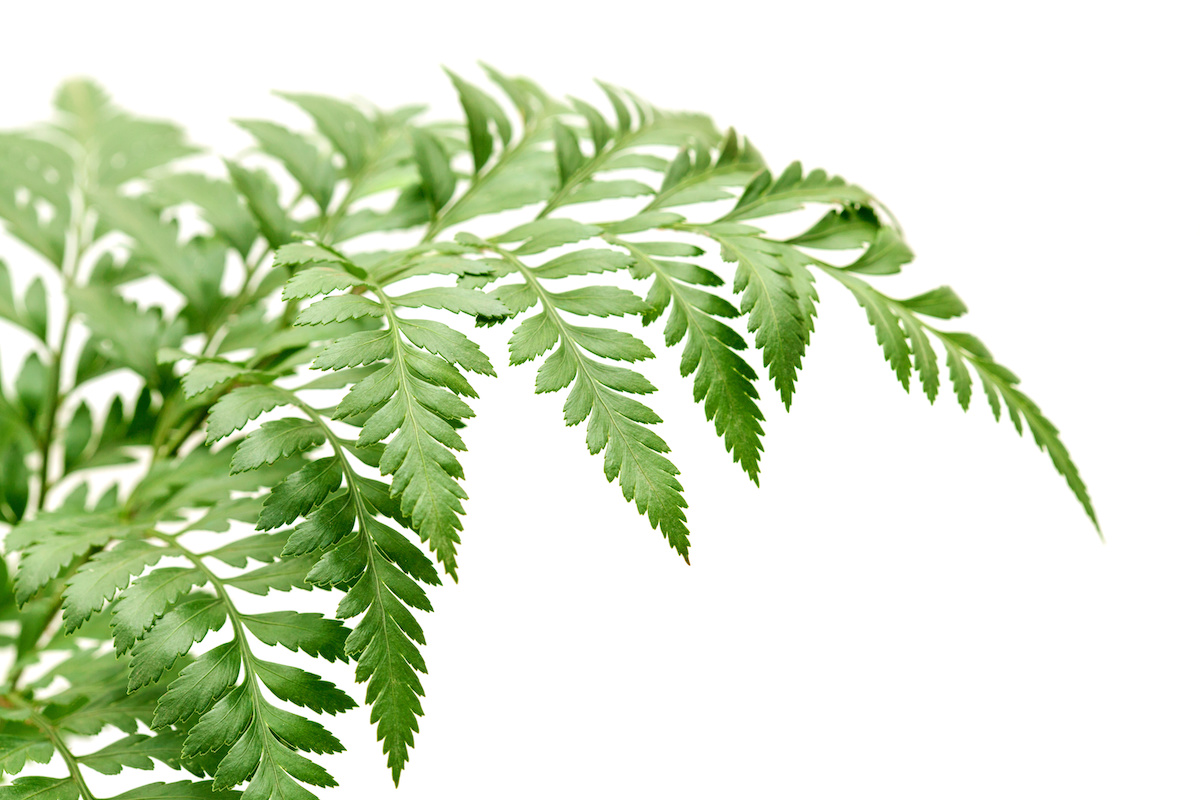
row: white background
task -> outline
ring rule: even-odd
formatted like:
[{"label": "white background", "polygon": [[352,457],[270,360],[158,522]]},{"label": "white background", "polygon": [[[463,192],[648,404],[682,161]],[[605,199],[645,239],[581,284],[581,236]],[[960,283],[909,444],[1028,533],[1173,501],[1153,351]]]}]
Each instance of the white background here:
[{"label": "white background", "polygon": [[[964,416],[947,395],[931,409],[918,391],[906,397],[886,367],[858,306],[825,282],[819,320],[791,414],[769,397],[763,487],[756,490],[730,462],[675,370],[677,352],[650,369],[663,433],[684,473],[694,545],[689,569],[623,500],[560,417],[561,396],[533,398],[531,367],[502,369],[500,379],[483,383],[465,460],[470,498],[459,585],[438,589],[428,621],[426,717],[398,795],[413,798],[882,798],[1191,798],[1200,796],[1200,545],[1194,513],[1198,168],[1195,20],[1188,3],[656,3],[644,2],[446,4],[136,3],[23,4],[0,19],[0,129],[45,118],[55,85],[72,74],[94,75],[129,109],[182,121],[196,140],[230,154],[249,144],[229,116],[293,118],[271,88],[363,96],[383,106],[426,101],[443,117],[458,114],[440,63],[478,80],[475,59],[537,79],[553,92],[597,99],[592,76],[627,86],[663,106],[702,110],[750,135],[776,169],[796,157],[861,183],[896,211],[919,258],[888,286],[900,294],[950,282],[973,309],[962,325],[983,338],[1058,426],[1089,485],[1108,540],[1102,545],[1046,457],[980,406]],[[329,762],[343,786],[322,797],[389,797],[392,790],[363,708],[334,722],[349,751]],[[503,362],[503,339],[486,340],[494,361]]]}]

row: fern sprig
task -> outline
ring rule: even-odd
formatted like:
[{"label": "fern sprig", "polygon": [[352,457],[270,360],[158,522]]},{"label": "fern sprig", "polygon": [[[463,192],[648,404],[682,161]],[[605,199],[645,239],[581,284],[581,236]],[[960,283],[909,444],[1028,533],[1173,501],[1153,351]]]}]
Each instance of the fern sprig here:
[{"label": "fern sprig", "polygon": [[[680,349],[680,370],[735,463],[758,483],[764,443],[759,373],[750,363],[748,333],[786,409],[796,401],[817,312],[816,276],[841,285],[863,306],[887,362],[907,392],[916,381],[931,403],[942,393],[941,350],[954,396],[965,410],[977,381],[997,420],[1005,409],[1019,434],[1028,428],[1095,524],[1092,500],[1055,427],[976,337],[931,325],[967,311],[948,286],[899,300],[875,288],[875,280],[898,272],[914,258],[894,217],[872,194],[837,176],[793,162],[775,176],[747,138],[698,114],[664,110],[625,90],[600,83],[604,111],[584,98],[555,99],[533,82],[483,67],[499,95],[448,71],[463,122],[428,120],[418,105],[389,110],[312,94],[282,94],[309,117],[307,131],[256,119],[238,122],[256,145],[248,157],[225,161],[225,178],[182,161],[197,153],[174,124],[128,115],[89,81],[64,86],[51,126],[0,135],[0,223],[29,253],[0,268],[0,318],[31,350],[0,394],[0,516],[12,564],[0,558],[0,646],[13,655],[0,698],[0,770],[23,772],[60,754],[66,778],[22,777],[0,788],[0,800],[94,798],[86,772],[185,768],[198,780],[146,783],[115,800],[190,797],[302,800],[335,783],[319,759],[342,745],[311,716],[350,709],[350,695],[318,675],[264,658],[262,645],[353,664],[394,781],[410,759],[424,698],[421,617],[443,572],[458,581],[467,497],[461,454],[477,391],[467,377],[497,372],[468,332],[434,314],[467,314],[478,327],[510,324],[510,364],[538,361],[535,392],[564,391],[567,426],[584,423],[588,450],[604,457],[604,474],[686,560],[690,549],[683,488],[645,396],[657,390],[633,365],[655,356],[642,340],[612,324],[586,326],[579,318],[638,316]],[[250,613],[239,597],[317,588],[338,592],[330,617],[281,608]],[[823,215],[795,236],[767,235],[813,205]],[[366,253],[361,236],[397,231],[407,244]],[[129,382],[135,402],[100,394],[109,377]],[[628,271],[643,294],[608,284],[609,275]],[[612,219],[608,200],[627,200],[637,212]],[[120,733],[104,747],[80,748],[79,739]],[[97,484],[111,466],[130,470],[127,480]],[[148,303],[144,282],[171,300]],[[218,539],[199,549],[196,535]]]},{"label": "fern sprig", "polygon": [[[191,667],[178,677],[159,704],[156,725],[177,723],[198,712],[201,716],[183,744],[184,758],[220,751],[212,788],[219,791],[250,781],[242,796],[248,800],[298,800],[315,797],[296,781],[327,787],[338,785],[330,774],[310,760],[297,754],[296,750],[323,753],[342,751],[341,743],[318,724],[271,704],[261,690],[264,685],[283,700],[301,704],[320,712],[342,712],[356,705],[341,690],[305,671],[260,660],[249,643],[252,634],[264,642],[323,652],[332,660],[341,656],[346,631],[339,626],[314,626],[312,620],[290,626],[285,638],[278,637],[283,628],[268,617],[242,614],[231,598],[227,587],[240,584],[217,577],[206,564],[204,558],[180,544],[177,537],[159,535],[170,543],[171,549],[191,562],[216,594],[215,603],[201,599],[189,605],[179,619],[179,626],[219,626],[205,616],[221,605],[221,621],[228,619],[234,636],[229,645],[216,647],[195,667]],[[133,653],[134,682],[141,649],[135,649]],[[203,627],[192,627],[192,639],[205,634]],[[154,627],[156,631],[168,624],[166,616]],[[242,680],[234,684],[240,667]],[[281,612],[299,618],[297,612]]]},{"label": "fern sprig", "polygon": [[609,234],[605,239],[627,250],[634,258],[635,277],[653,277],[654,282],[646,298],[648,308],[643,314],[644,324],[649,324],[671,309],[664,333],[669,347],[687,338],[681,358],[681,373],[684,377],[694,374],[694,400],[703,404],[706,417],[713,422],[718,435],[724,436],[726,449],[757,484],[762,448],[762,413],[757,402],[759,396],[754,384],[757,374],[738,352],[747,348],[744,339],[720,318],[735,318],[740,312],[724,298],[696,286],[719,286],[723,281],[714,273],[693,263],[667,260],[663,256],[685,257],[702,255],[703,251],[692,245],[670,242],[632,242]]},{"label": "fern sprig", "polygon": [[1030,398],[1017,387],[1019,380],[1016,375],[993,359],[989,350],[974,335],[944,331],[929,324],[922,316],[949,319],[966,312],[966,307],[948,286],[905,300],[897,300],[877,290],[861,278],[842,268],[820,263],[819,268],[849,290],[866,310],[887,358],[907,392],[909,376],[914,363],[930,402],[936,399],[938,382],[937,361],[927,337],[934,336],[945,348],[948,369],[958,400],[964,411],[968,409],[971,395],[971,377],[965,366],[971,366],[984,389],[994,417],[999,421],[1003,405],[1007,407],[1012,424],[1020,435],[1027,426],[1038,449],[1046,452],[1055,468],[1063,477],[1099,533],[1100,527],[1089,493],[1056,428]]},{"label": "fern sprig", "polygon": [[542,312],[520,323],[510,341],[511,363],[518,364],[535,358],[558,345],[538,370],[536,392],[551,392],[573,387],[564,407],[566,424],[572,426],[587,420],[587,445],[591,454],[605,453],[604,473],[609,481],[618,480],[625,499],[630,501],[687,561],[688,557],[688,533],[678,469],[664,455],[670,450],[662,439],[645,426],[662,421],[651,409],[627,395],[644,395],[656,389],[638,373],[599,361],[591,356],[632,363],[654,355],[644,343],[628,334],[605,328],[585,328],[567,322],[561,314],[605,316],[646,312],[646,305],[631,292],[603,287],[590,287],[558,293],[548,290],[543,281],[625,268],[630,260],[613,250],[582,250],[532,268],[498,242],[485,244],[502,259],[493,274],[511,273],[520,277],[521,283],[504,285],[494,294],[517,313],[537,304]]},{"label": "fern sprig", "polygon": [[[291,534],[284,552],[296,556],[315,552],[320,558],[305,578],[315,585],[342,587],[347,593],[337,608],[337,617],[348,620],[363,615],[346,641],[346,652],[357,661],[356,681],[367,683],[366,702],[372,706],[371,720],[376,723],[393,778],[396,782],[408,758],[422,711],[419,698],[424,694],[418,675],[427,669],[415,645],[424,644],[424,636],[416,619],[405,607],[431,612],[432,608],[420,583],[438,585],[437,573],[426,557],[397,531],[379,518],[383,515],[407,525],[407,519],[384,487],[359,476],[349,455],[354,444],[337,436],[321,413],[293,394],[288,400],[324,431],[340,467],[338,481],[324,483],[314,496],[281,483],[271,494],[280,508],[260,518],[259,527],[273,527],[272,519],[291,521],[304,514],[307,520]],[[342,475],[345,479],[345,491],[338,492]]]}]

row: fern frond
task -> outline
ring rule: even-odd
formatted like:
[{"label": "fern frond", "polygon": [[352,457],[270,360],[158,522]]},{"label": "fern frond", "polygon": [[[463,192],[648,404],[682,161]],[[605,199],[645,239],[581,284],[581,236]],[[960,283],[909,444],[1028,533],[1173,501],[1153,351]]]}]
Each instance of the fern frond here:
[{"label": "fern frond", "polygon": [[943,331],[928,324],[922,317],[951,318],[966,312],[965,304],[946,286],[906,300],[897,300],[880,292],[858,277],[838,268],[822,265],[822,270],[850,290],[864,307],[887,357],[906,390],[914,363],[930,402],[936,399],[938,383],[937,361],[929,337],[940,341],[946,352],[947,367],[959,402],[964,410],[968,410],[971,394],[971,378],[967,368],[968,363],[983,387],[995,419],[1000,420],[1002,407],[1007,407],[1011,421],[1020,435],[1027,426],[1038,449],[1045,451],[1098,531],[1099,524],[1090,496],[1077,468],[1060,439],[1058,430],[1043,414],[1038,406],[1017,387],[1019,380],[1011,371],[994,361],[989,350],[975,337],[969,334]]},{"label": "fern frond", "polygon": [[670,309],[664,332],[667,346],[675,346],[687,336],[681,358],[681,373],[684,377],[694,374],[694,400],[703,404],[706,417],[714,423],[717,434],[724,437],[726,449],[757,484],[763,432],[761,425],[763,415],[757,403],[756,373],[738,352],[747,348],[744,339],[720,318],[733,318],[741,313],[731,303],[712,292],[697,288],[719,286],[724,282],[714,273],[693,263],[671,260],[664,257],[694,257],[704,254],[697,246],[669,242],[633,242],[609,235],[609,240],[627,250],[636,259],[633,268],[637,277],[653,277],[654,281],[646,297],[647,310],[643,314],[643,322],[648,325]]},{"label": "fern frond", "polygon": [[[747,138],[698,114],[665,110],[626,90],[600,82],[592,99],[556,100],[532,81],[483,66],[490,88],[446,70],[463,120],[428,120],[421,105],[389,109],[313,94],[281,94],[308,118],[298,130],[263,120],[238,121],[255,147],[215,178],[180,162],[195,151],[175,125],[126,113],[88,80],[64,85],[51,126],[0,135],[0,222],[45,274],[16,277],[0,262],[0,319],[32,349],[0,391],[0,516],[15,572],[0,558],[0,643],[13,654],[0,696],[0,770],[23,775],[0,789],[0,798],[94,798],[85,775],[136,769],[186,769],[199,780],[144,784],[113,800],[241,796],[247,800],[313,800],[311,788],[337,785],[319,759],[343,746],[316,718],[355,706],[347,692],[315,672],[271,659],[264,647],[355,666],[393,780],[398,781],[414,746],[424,694],[421,614],[432,610],[427,588],[458,574],[467,496],[462,458],[477,392],[468,377],[497,374],[489,357],[453,314],[479,327],[507,325],[511,365],[537,361],[535,392],[566,391],[564,421],[585,426],[588,451],[603,456],[604,474],[686,560],[690,548],[683,487],[645,396],[657,390],[634,366],[655,354],[617,320],[634,314],[680,348],[680,371],[736,464],[757,484],[764,443],[759,377],[746,354],[749,334],[786,409],[792,408],[816,318],[815,272],[845,287],[865,310],[887,363],[907,392],[915,378],[931,403],[947,381],[964,410],[978,385],[997,420],[1003,412],[1046,453],[1095,524],[1093,502],[1055,427],[976,337],[931,326],[967,310],[948,286],[897,300],[873,284],[910,264],[914,256],[888,209],[855,183],[793,162],[776,176]],[[272,603],[277,592],[337,591],[330,616]],[[816,222],[787,237],[767,234],[816,206]],[[23,774],[57,755],[69,770],[66,779]],[[133,404],[100,386],[108,375],[132,383]],[[111,481],[97,467],[125,466],[133,480]],[[611,283],[614,272],[638,281],[644,296]],[[398,233],[374,238],[384,250],[364,252],[360,236]],[[170,297],[154,303],[143,281]],[[268,599],[250,612],[245,593]],[[103,745],[77,745],[104,733]]]},{"label": "fern frond", "polygon": [[552,392],[572,387],[564,408],[567,426],[587,421],[587,447],[592,454],[605,453],[604,471],[608,481],[618,480],[625,498],[631,502],[682,556],[688,558],[688,535],[682,486],[675,476],[680,472],[665,456],[669,449],[664,441],[646,426],[662,421],[655,412],[628,395],[644,395],[656,390],[641,374],[591,357],[632,363],[654,355],[644,343],[629,334],[606,328],[583,327],[567,321],[562,315],[603,316],[643,313],[648,309],[642,300],[628,291],[598,285],[556,293],[545,287],[545,281],[628,268],[632,259],[616,251],[605,249],[581,249],[532,267],[495,242],[488,246],[502,261],[494,265],[493,276],[515,275],[520,282],[501,286],[493,294],[517,313],[537,305],[541,312],[522,321],[510,340],[510,362],[516,364],[531,360],[556,347],[537,370],[536,392]]}]

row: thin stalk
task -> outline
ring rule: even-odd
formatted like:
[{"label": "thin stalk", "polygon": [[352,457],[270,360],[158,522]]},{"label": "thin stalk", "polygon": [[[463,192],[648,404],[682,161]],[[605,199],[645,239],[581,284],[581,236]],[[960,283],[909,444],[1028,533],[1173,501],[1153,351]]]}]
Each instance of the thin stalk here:
[{"label": "thin stalk", "polygon": [[88,786],[83,776],[78,759],[70,750],[58,729],[47,719],[37,711],[35,706],[17,694],[9,694],[4,697],[12,706],[26,709],[29,713],[29,719],[47,738],[64,761],[72,779],[76,785],[82,800],[97,800]]},{"label": "thin stalk", "polygon": [[[57,437],[57,416],[65,395],[61,387],[63,358],[74,310],[71,306],[69,291],[63,291],[66,304],[60,329],[56,337],[46,337],[50,353],[50,368],[45,401],[45,428],[39,437],[39,463],[38,486],[34,505],[35,513],[44,510],[50,490],[56,481],[50,477],[51,452]],[[76,173],[71,200],[71,218],[68,225],[63,260],[60,269],[65,287],[69,289],[75,285],[76,275],[83,257],[92,244],[92,230],[88,223],[87,188],[90,169],[90,153],[85,150],[76,166]]]},{"label": "thin stalk", "polygon": [[224,585],[224,581],[209,569],[202,556],[179,543],[178,539],[182,534],[167,534],[156,531],[153,536],[165,542],[176,553],[189,561],[205,576],[225,608],[232,627],[235,642],[239,651],[244,670],[244,679],[249,685],[252,708],[252,724],[259,726],[264,737],[271,734],[265,723],[262,708],[265,701],[254,665],[256,660],[246,632],[242,615],[230,597]]}]

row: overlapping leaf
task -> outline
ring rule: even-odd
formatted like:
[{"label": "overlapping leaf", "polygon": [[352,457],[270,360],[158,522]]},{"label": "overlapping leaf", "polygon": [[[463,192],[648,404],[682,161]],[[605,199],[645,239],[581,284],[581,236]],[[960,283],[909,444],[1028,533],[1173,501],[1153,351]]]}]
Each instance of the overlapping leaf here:
[{"label": "overlapping leaf", "polygon": [[623,493],[680,554],[687,558],[688,534],[679,471],[666,456],[668,445],[647,426],[662,421],[651,409],[629,395],[641,395],[656,391],[652,384],[636,371],[611,365],[610,361],[633,362],[654,356],[647,346],[631,334],[612,329],[587,327],[568,322],[563,314],[604,317],[647,312],[647,305],[630,291],[604,286],[590,286],[558,292],[550,291],[544,282],[628,268],[632,257],[612,249],[588,248],[573,251],[530,267],[511,251],[495,246],[504,259],[494,263],[493,277],[514,276],[518,281],[504,284],[493,293],[516,313],[538,306],[539,313],[525,318],[514,331],[510,343],[510,363],[520,364],[552,351],[539,366],[536,383],[537,392],[552,392],[572,387],[564,408],[566,424],[575,425],[587,420],[587,447],[592,454],[605,453],[604,470],[609,481],[617,480]]},{"label": "overlapping leaf", "polygon": [[[481,325],[511,324],[511,362],[539,361],[535,391],[569,390],[564,409],[568,426],[585,422],[588,450],[604,454],[604,472],[683,556],[689,551],[684,498],[655,414],[638,398],[655,388],[630,365],[654,354],[615,319],[637,313],[647,325],[662,319],[667,346],[681,345],[681,371],[734,460],[757,482],[764,439],[757,376],[744,354],[742,319],[786,408],[792,405],[817,312],[814,271],[847,288],[864,309],[887,362],[907,391],[914,378],[932,403],[947,382],[964,410],[978,384],[992,408],[1046,451],[1094,523],[1096,511],[1056,429],[976,337],[931,326],[967,310],[948,286],[898,300],[874,286],[914,257],[889,212],[861,187],[794,162],[775,177],[746,138],[695,114],[665,111],[623,89],[600,83],[597,98],[556,101],[531,81],[483,68],[500,93],[450,72],[464,115],[461,123],[424,122],[419,106],[388,110],[312,94],[282,94],[311,119],[310,131],[254,120],[239,122],[258,147],[247,161],[226,161],[227,180],[175,164],[195,152],[175,125],[126,114],[86,80],[64,85],[50,128],[0,134],[0,225],[58,276],[19,276],[20,292],[0,263],[0,318],[33,340],[34,350],[0,391],[0,519],[14,525],[4,546],[18,557],[14,578],[0,560],[0,643],[15,650],[0,721],[0,771],[26,771],[57,751],[75,765],[68,778],[22,776],[0,789],[0,798],[73,798],[91,795],[84,773],[180,767],[210,781],[149,782],[114,800],[242,795],[250,800],[307,800],[335,781],[316,760],[342,746],[312,715],[343,712],[355,704],[344,691],[313,672],[265,658],[264,646],[332,661],[353,660],[394,780],[407,763],[423,710],[421,612],[432,610],[425,587],[440,583],[435,561],[456,579],[466,496],[461,453],[475,391],[465,373],[494,375],[490,359],[447,315],[464,313]],[[339,590],[336,618],[281,607],[246,611],[243,596],[316,588]],[[137,382],[137,401],[80,399],[80,385],[120,370]],[[404,249],[352,253],[342,244],[371,232],[411,231]],[[134,484],[88,485],[94,466],[149,463]],[[138,290],[142,279],[171,287],[177,303],[148,308]],[[821,214],[800,233],[768,234],[814,205]],[[644,298],[608,280],[626,269],[647,288]],[[125,736],[74,752],[77,740],[115,729]],[[491,215],[526,208],[525,223]],[[190,550],[193,533],[219,540]],[[53,292],[64,286],[65,314]]]},{"label": "overlapping leaf", "polygon": [[653,277],[653,283],[646,297],[647,311],[642,314],[647,325],[670,309],[664,332],[667,345],[674,346],[686,338],[681,359],[682,376],[694,375],[694,399],[703,404],[706,417],[713,422],[718,435],[724,436],[726,447],[751,478],[757,482],[759,457],[762,450],[762,414],[757,402],[758,392],[754,385],[757,375],[739,352],[747,347],[744,339],[722,319],[736,317],[740,311],[725,299],[701,287],[719,286],[724,282],[711,271],[692,263],[673,259],[703,255],[699,247],[677,242],[616,241],[635,257],[634,269],[640,277]]}]

